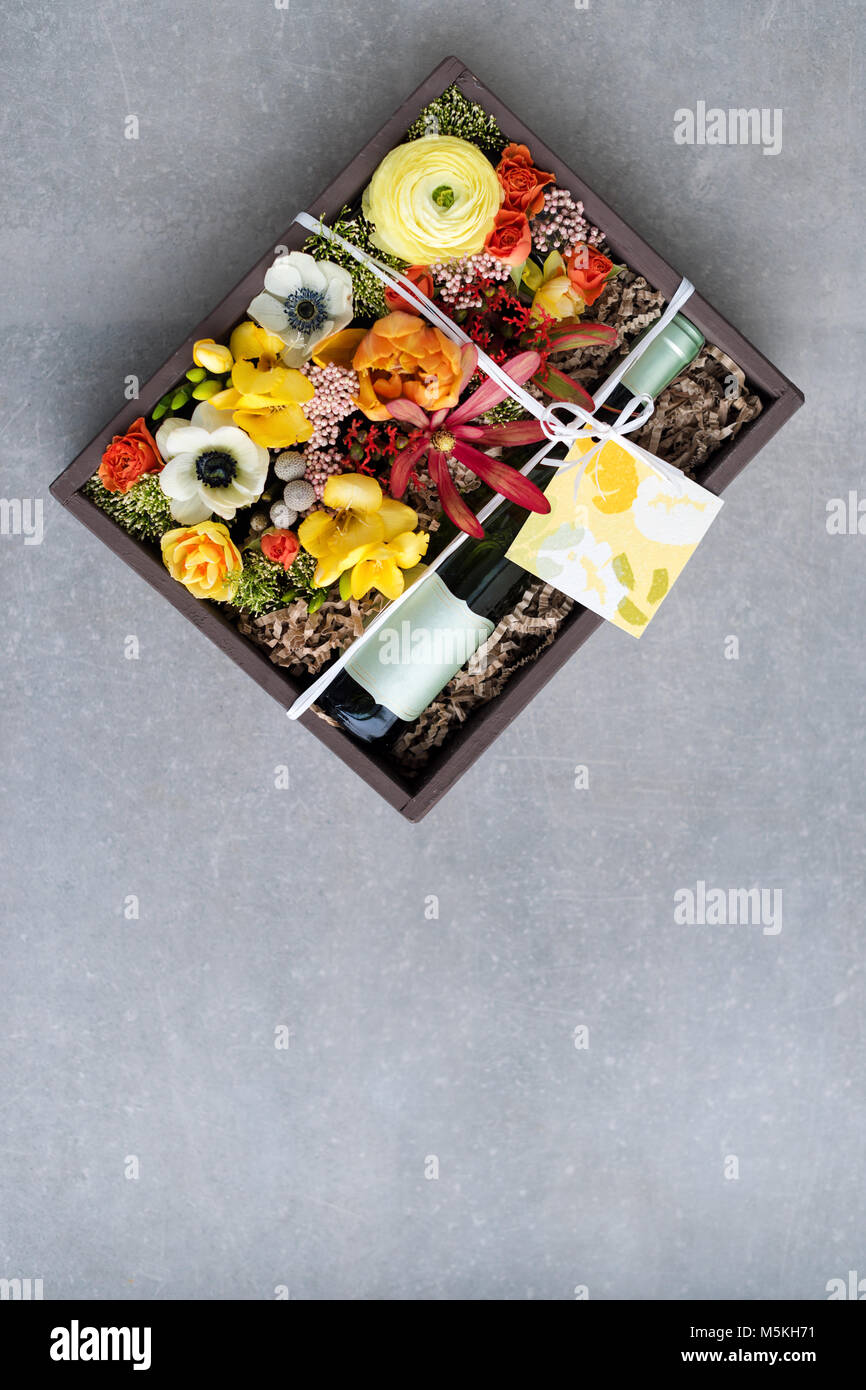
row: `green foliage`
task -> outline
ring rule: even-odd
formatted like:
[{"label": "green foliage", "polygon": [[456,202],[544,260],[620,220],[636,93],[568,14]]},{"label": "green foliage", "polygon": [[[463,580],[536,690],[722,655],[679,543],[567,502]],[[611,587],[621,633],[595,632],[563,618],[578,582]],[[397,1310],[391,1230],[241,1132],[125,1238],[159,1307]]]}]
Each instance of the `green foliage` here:
[{"label": "green foliage", "polygon": [[520,402],[511,397],[506,397],[506,399],[480,417],[480,423],[492,425],[502,424],[524,418],[526,412]]},{"label": "green foliage", "polygon": [[[384,297],[384,285],[372,271],[362,265],[349,253],[323,236],[312,234],[304,243],[302,249],[318,259],[327,259],[344,267],[352,277],[355,316],[380,319],[389,312]],[[392,268],[401,269],[405,263],[374,246],[371,239],[373,229],[361,211],[353,212],[345,205],[337,218],[329,224],[338,235]]]},{"label": "green foliage", "polygon": [[258,545],[252,545],[243,552],[243,569],[240,575],[238,588],[233,600],[234,606],[252,616],[257,616],[286,606],[297,598],[304,598],[309,602],[319,591],[314,588],[312,581],[316,565],[315,559],[302,549],[288,571],[281,565],[270,561],[262,553]]},{"label": "green foliage", "polygon": [[114,493],[107,490],[96,474],[83,487],[82,492],[128,533],[139,539],[157,543],[164,533],[178,525],[171,515],[169,501],[162,492],[156,474],[145,474],[127,493]]},{"label": "green foliage", "polygon": [[477,145],[488,157],[497,163],[506,142],[495,117],[485,112],[481,106],[469,100],[456,85],[451,85],[441,96],[436,98],[425,107],[407,132],[407,139],[412,140],[433,133],[456,136]]}]

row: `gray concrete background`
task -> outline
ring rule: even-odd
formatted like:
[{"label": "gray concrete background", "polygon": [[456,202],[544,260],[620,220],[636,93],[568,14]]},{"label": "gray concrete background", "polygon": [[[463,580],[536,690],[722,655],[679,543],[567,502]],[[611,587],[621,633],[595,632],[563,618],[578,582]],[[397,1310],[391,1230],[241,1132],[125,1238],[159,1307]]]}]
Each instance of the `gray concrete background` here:
[{"label": "gray concrete background", "polygon": [[[579,1284],[594,1298],[823,1298],[829,1278],[865,1271],[863,1144],[863,536],[827,534],[826,502],[862,486],[859,228],[854,212],[860,84],[857,3],[729,3],[545,0],[289,2],[58,0],[47,6],[4,0],[2,495],[46,499],[44,544],[0,536],[5,643],[0,711],[4,751],[0,1277],[43,1277],[46,1297],[269,1298],[284,1284],[294,1298],[572,1298]],[[600,631],[422,826],[404,823],[47,496],[48,483],[119,405],[127,372],[145,378],[443,55],[463,58],[806,392],[808,405],[729,490],[724,511],[659,620],[639,644],[614,628]],[[676,925],[673,894],[697,881],[783,890],[783,930]],[[696,103],[783,109],[783,149],[675,146],[673,112]],[[290,791],[274,789],[276,765],[289,765]],[[140,140],[123,139],[128,113],[140,117]],[[129,634],[140,639],[140,660],[123,658]],[[574,789],[576,765],[589,767],[589,789]]]}]

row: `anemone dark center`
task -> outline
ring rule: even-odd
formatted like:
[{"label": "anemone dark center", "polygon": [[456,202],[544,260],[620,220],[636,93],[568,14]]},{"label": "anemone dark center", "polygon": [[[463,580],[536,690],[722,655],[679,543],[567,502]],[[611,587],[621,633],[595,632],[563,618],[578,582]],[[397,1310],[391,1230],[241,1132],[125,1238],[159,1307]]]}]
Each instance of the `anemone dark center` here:
[{"label": "anemone dark center", "polygon": [[434,449],[446,454],[452,453],[454,449],[456,441],[454,435],[448,430],[443,428],[435,430],[431,438],[431,443]]},{"label": "anemone dark center", "polygon": [[206,486],[217,488],[229,486],[234,479],[237,469],[236,461],[230,453],[220,450],[209,450],[200,454],[196,460],[196,472],[199,482]]},{"label": "anemone dark center", "polygon": [[303,287],[285,298],[284,307],[289,324],[295,331],[308,335],[320,328],[328,318],[324,293],[313,289]]}]

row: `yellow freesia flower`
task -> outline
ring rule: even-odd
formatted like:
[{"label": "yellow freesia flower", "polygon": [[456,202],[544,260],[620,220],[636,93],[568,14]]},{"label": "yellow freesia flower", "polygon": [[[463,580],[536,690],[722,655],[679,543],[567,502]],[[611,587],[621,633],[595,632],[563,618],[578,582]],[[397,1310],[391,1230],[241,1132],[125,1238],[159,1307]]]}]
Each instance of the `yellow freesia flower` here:
[{"label": "yellow freesia flower", "polygon": [[203,521],[195,525],[173,529],[163,535],[161,545],[163,561],[173,578],[183,584],[197,598],[224,601],[230,600],[236,592],[242,565],[242,558],[225,525],[209,521]]},{"label": "yellow freesia flower", "polygon": [[314,512],[303,521],[297,531],[302,547],[318,561],[313,583],[323,589],[335,582],[344,571],[355,566],[371,548],[400,539],[400,545],[392,558],[403,551],[403,533],[413,533],[418,521],[417,513],[406,504],[384,496],[378,481],[365,474],[348,473],[328,477],[322,497],[325,506],[334,509],[335,515],[322,510]]},{"label": "yellow freesia flower", "polygon": [[235,361],[243,361],[259,360],[261,365],[267,368],[274,366],[280,359],[284,344],[281,338],[248,319],[239,325],[233,332],[229,341],[230,350]]},{"label": "yellow freesia flower", "polygon": [[530,260],[526,263],[523,273],[523,281],[534,293],[532,316],[540,318],[543,312],[555,320],[560,320],[579,317],[585,307],[585,302],[568,277],[566,264],[558,251],[553,251],[547,256],[542,269]]},{"label": "yellow freesia flower", "polygon": [[310,439],[313,427],[300,407],[314,395],[312,383],[298,370],[281,365],[280,358],[284,345],[282,340],[258,325],[248,321],[241,324],[231,335],[230,349],[234,362],[231,387],[213,396],[210,403],[218,410],[231,411],[233,423],[244,431],[258,444],[268,448],[283,448]]},{"label": "yellow freesia flower", "polygon": [[212,337],[196,341],[193,348],[193,360],[196,365],[215,375],[221,375],[228,372],[231,368],[234,360],[229,347],[216,343]]},{"label": "yellow freesia flower", "polygon": [[407,531],[395,535],[391,541],[368,546],[352,569],[351,582],[351,593],[356,600],[364,597],[373,587],[390,599],[397,598],[403,591],[405,584],[404,570],[414,569],[426,552],[429,542],[429,534]]},{"label": "yellow freesia flower", "polygon": [[373,244],[413,265],[428,265],[435,261],[480,253],[505,195],[494,167],[476,146],[455,136],[428,135],[396,147],[380,162],[363,196],[363,213],[374,225]]}]

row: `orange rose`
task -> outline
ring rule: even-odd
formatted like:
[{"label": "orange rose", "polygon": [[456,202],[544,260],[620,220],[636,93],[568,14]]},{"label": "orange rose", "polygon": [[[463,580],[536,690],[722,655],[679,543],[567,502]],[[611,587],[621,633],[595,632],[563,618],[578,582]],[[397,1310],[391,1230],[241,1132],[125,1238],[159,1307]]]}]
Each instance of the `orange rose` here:
[{"label": "orange rose", "polygon": [[528,147],[524,145],[512,143],[505,147],[496,171],[505,194],[505,207],[525,213],[528,218],[540,212],[544,205],[544,186],[554,181],[554,175],[535,168]]},{"label": "orange rose", "polygon": [[98,472],[98,476],[107,490],[113,493],[127,493],[145,473],[161,471],[164,465],[154,440],[146,426],[143,417],[138,417],[124,436],[114,436],[103,454]]},{"label": "orange rose", "polygon": [[573,286],[589,307],[600,297],[608,275],[613,268],[613,263],[598,251],[585,244],[578,244],[572,249],[567,259],[568,276]]},{"label": "orange rose", "polygon": [[[426,266],[413,265],[408,267],[403,273],[429,299],[433,299],[434,285],[432,277]],[[415,308],[396,291],[386,287],[384,291],[384,298],[387,306],[391,311],[401,310],[411,313],[415,313]]]},{"label": "orange rose", "polygon": [[532,244],[530,227],[526,216],[523,212],[510,209],[506,206],[501,209],[496,217],[494,225],[485,243],[484,251],[510,265],[522,265],[530,254]]},{"label": "orange rose", "polygon": [[300,547],[298,537],[290,530],[282,528],[270,528],[261,534],[261,550],[266,559],[274,563],[280,564],[285,570],[289,570],[297,557]]},{"label": "orange rose", "polygon": [[454,406],[458,403],[462,374],[461,348],[437,328],[428,325],[419,316],[395,311],[375,323],[362,339],[354,354],[352,364],[359,377],[359,407],[369,420],[390,420],[387,403],[403,396],[429,412]]}]

